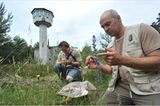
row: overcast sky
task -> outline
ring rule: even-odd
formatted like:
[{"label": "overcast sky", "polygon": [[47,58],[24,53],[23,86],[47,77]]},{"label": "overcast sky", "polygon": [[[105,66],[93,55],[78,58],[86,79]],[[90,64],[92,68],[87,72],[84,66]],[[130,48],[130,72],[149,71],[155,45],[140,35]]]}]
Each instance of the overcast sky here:
[{"label": "overcast sky", "polygon": [[32,45],[38,41],[39,41],[39,28],[34,25],[33,23],[31,11],[35,8],[45,8],[53,12],[54,16],[53,21],[53,23],[51,27],[47,29],[47,34],[50,41],[50,46],[56,46],[59,41],[65,40],[69,42],[72,46],[77,46],[80,50],[87,42],[90,46],[91,45],[92,39],[92,35],[96,35],[96,37],[98,37],[100,33],[104,33],[103,29],[100,27],[99,22],[99,18],[100,16],[105,10],[110,9],[114,9],[118,11],[122,18],[124,25],[129,25],[136,24],[141,22],[149,24],[149,25],[156,20],[160,11],[160,0],[0,0],[4,2],[7,12],[11,12],[14,17],[13,16],[13,21],[11,27],[11,31],[9,34],[13,37],[17,35],[18,35],[26,40],[28,44],[32,44]]}]

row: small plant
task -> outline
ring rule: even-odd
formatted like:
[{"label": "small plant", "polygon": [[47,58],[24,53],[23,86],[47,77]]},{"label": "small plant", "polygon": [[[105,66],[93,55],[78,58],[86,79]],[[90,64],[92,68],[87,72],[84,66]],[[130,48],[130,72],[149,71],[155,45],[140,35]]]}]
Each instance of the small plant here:
[{"label": "small plant", "polygon": [[0,105],[74,105],[95,105],[98,100],[103,94],[106,90],[109,79],[109,77],[107,76],[102,76],[103,82],[102,86],[98,84],[95,79],[97,72],[96,70],[89,70],[89,68],[84,76],[85,80],[87,80],[97,87],[97,91],[88,94],[87,96],[79,98],[74,99],[70,99],[66,103],[66,97],[58,95],[57,96],[57,92],[67,83],[62,82],[57,75],[53,70],[52,66],[48,65],[25,64],[24,64],[16,64],[12,65],[1,65],[0,68],[0,97],[1,97],[0,101]]},{"label": "small plant", "polygon": [[40,74],[36,75],[36,77],[39,81],[40,78],[40,75],[38,75]]}]

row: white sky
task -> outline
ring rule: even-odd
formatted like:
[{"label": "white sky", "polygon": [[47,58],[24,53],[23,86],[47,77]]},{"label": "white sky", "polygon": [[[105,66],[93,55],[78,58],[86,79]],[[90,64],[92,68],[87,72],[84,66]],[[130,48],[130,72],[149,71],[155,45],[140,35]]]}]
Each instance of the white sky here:
[{"label": "white sky", "polygon": [[[103,33],[103,29],[100,27],[99,22],[99,18],[100,16],[105,10],[110,9],[114,9],[118,11],[122,18],[124,25],[128,25],[135,24],[142,22],[151,25],[152,22],[156,21],[157,16],[158,18],[158,14],[160,11],[160,0],[0,0],[4,2],[7,12],[12,12],[13,17],[13,21],[11,27],[11,31],[9,34],[13,37],[17,35],[18,35],[26,40],[28,44],[32,44],[32,45],[38,41],[39,41],[39,29],[33,23],[31,11],[35,8],[45,8],[53,12],[54,15],[53,22],[52,26],[49,28],[47,30],[48,37],[50,41],[50,46],[56,46],[59,41],[65,40],[73,46],[77,47],[80,49],[87,43],[91,45],[92,39],[92,35],[100,36],[99,35],[100,31],[101,32]],[[30,31],[29,29],[30,26]]]}]

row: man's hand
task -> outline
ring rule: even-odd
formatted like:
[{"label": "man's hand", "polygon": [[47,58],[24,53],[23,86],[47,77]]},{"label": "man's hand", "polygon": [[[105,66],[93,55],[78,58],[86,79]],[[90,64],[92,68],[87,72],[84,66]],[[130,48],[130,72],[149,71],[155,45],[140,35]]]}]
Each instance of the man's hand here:
[{"label": "man's hand", "polygon": [[97,66],[93,57],[94,56],[87,56],[86,59],[85,64],[87,69],[88,68],[95,69]]},{"label": "man's hand", "polygon": [[67,65],[71,65],[72,63],[72,61],[67,60],[66,63]]},{"label": "man's hand", "polygon": [[66,60],[63,60],[59,63],[63,64],[70,65],[72,64],[72,61]]},{"label": "man's hand", "polygon": [[60,61],[60,64],[66,64],[66,62],[67,61],[64,60]]},{"label": "man's hand", "polygon": [[107,51],[108,52],[99,53],[96,55],[101,56],[102,56],[106,62],[110,65],[120,65],[121,63],[122,56],[117,52],[113,49],[112,48],[108,48]]}]

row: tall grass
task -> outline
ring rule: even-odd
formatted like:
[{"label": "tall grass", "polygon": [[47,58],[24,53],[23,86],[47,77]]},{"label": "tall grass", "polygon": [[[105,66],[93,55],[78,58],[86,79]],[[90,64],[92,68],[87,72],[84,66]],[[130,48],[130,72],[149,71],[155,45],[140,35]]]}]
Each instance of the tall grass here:
[{"label": "tall grass", "polygon": [[[52,66],[48,65],[43,65],[23,64],[15,64],[13,65],[1,65],[0,68],[0,105],[67,105],[71,104],[78,105],[92,105],[96,104],[96,102],[103,94],[107,87],[109,78],[108,76],[103,76],[103,83],[101,86],[100,84],[96,82],[95,77],[97,73],[97,71],[95,71],[87,70],[87,72],[84,76],[86,80],[90,81],[92,84],[96,86],[97,90],[97,91],[92,92],[87,96],[70,100],[69,102],[66,102],[66,97],[58,95],[57,96],[57,91],[67,84],[66,82],[62,82],[54,72]],[[36,76],[37,75],[41,75],[40,76],[39,80]]]}]

